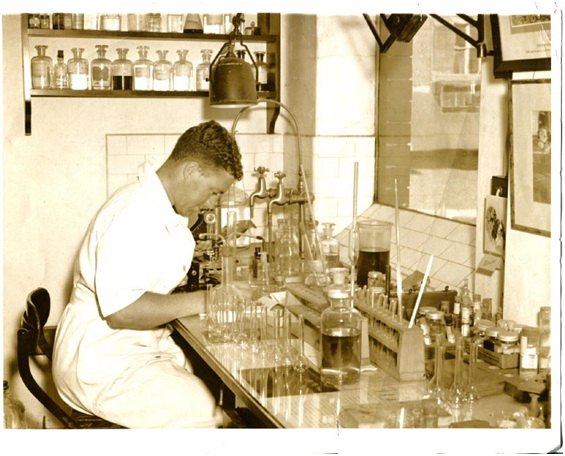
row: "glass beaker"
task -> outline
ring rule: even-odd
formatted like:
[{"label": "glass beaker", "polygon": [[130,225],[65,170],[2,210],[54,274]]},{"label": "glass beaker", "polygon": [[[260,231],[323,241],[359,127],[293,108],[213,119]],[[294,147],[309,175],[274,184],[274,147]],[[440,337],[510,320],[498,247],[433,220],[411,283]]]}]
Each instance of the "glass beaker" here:
[{"label": "glass beaker", "polygon": [[133,65],[131,61],[127,59],[128,48],[117,48],[118,57],[119,58],[112,63],[112,86],[113,90],[132,90],[133,69]]},{"label": "glass beaker", "polygon": [[391,222],[372,220],[362,221],[357,223],[358,233],[359,255],[357,261],[357,284],[361,287],[367,285],[367,277],[369,271],[378,271],[382,273],[386,273],[386,267],[389,263],[390,255],[390,243],[392,228]]},{"label": "glass beaker", "polygon": [[89,87],[89,65],[87,60],[81,57],[84,50],[84,48],[71,48],[74,57],[68,61],[67,65],[68,75],[68,80],[69,88],[75,90],[87,90]]},{"label": "glass beaker", "polygon": [[196,73],[196,91],[209,91],[209,76],[210,66],[211,60],[212,50],[208,49],[201,50],[202,56],[202,62],[197,66]]}]

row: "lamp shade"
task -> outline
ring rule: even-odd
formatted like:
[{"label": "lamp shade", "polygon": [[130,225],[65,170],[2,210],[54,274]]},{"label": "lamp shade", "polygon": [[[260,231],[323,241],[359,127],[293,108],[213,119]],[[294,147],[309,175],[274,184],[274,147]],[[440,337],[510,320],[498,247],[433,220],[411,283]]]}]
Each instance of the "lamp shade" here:
[{"label": "lamp shade", "polygon": [[209,97],[210,105],[214,107],[239,108],[257,104],[257,100],[256,79],[251,65],[236,56],[233,52],[229,51],[225,56],[219,58],[217,64],[212,66],[211,71],[209,91]]}]

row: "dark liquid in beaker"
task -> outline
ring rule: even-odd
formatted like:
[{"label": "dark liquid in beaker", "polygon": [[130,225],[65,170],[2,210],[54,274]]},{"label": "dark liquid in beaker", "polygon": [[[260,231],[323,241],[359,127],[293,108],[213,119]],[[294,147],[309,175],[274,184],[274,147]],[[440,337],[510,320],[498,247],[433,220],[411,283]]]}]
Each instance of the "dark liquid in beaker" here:
[{"label": "dark liquid in beaker", "polygon": [[357,278],[356,283],[361,287],[367,285],[367,277],[369,271],[378,271],[386,275],[386,267],[389,263],[390,254],[390,250],[382,251],[372,251],[360,250],[357,265]]},{"label": "dark liquid in beaker", "polygon": [[113,90],[131,90],[132,88],[132,76],[113,76],[112,79],[112,86]]}]

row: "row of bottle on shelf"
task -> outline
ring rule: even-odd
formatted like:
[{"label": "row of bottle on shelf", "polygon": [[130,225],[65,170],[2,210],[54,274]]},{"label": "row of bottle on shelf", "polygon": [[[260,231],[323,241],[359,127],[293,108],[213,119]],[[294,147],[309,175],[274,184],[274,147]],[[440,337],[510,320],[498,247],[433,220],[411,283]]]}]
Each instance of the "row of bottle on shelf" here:
[{"label": "row of bottle on shelf", "polygon": [[[27,15],[29,29],[77,30],[128,31],[139,31],[157,33],[188,33],[229,34],[233,29],[232,20],[235,14],[198,14],[194,13],[186,14],[165,14],[157,13],[135,14],[108,14],[60,13],[46,14],[32,13]],[[253,21],[242,31],[247,35],[260,35],[261,31]]]},{"label": "row of bottle on shelf", "polygon": [[[158,60],[154,61],[148,58],[149,46],[137,46],[139,58],[132,62],[128,57],[129,48],[116,48],[118,58],[112,61],[106,57],[108,45],[96,45],[98,57],[90,62],[82,56],[85,48],[71,48],[74,57],[65,62],[64,50],[58,50],[56,64],[46,53],[48,45],[36,45],[38,55],[31,59],[32,89],[112,90],[171,91],[209,91],[209,72],[211,63],[212,49],[201,49],[201,61],[196,67],[196,74],[194,78],[193,65],[187,58],[189,51],[185,49],[177,50],[178,60],[173,63],[167,59],[168,50],[156,50]],[[264,62],[265,52],[254,52],[258,73],[258,90],[264,91],[268,90],[268,65]],[[238,57],[245,60],[246,50],[237,50]]]}]

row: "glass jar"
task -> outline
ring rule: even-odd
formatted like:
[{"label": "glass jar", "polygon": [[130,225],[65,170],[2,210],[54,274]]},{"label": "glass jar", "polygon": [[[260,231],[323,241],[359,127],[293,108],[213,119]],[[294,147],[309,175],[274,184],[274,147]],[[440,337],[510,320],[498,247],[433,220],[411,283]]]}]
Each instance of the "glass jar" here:
[{"label": "glass jar", "polygon": [[193,64],[186,59],[189,50],[176,50],[179,56],[179,60],[173,64],[173,90],[178,91],[187,91],[192,90],[193,80]]},{"label": "glass jar", "polygon": [[268,78],[269,68],[267,64],[264,60],[265,56],[265,52],[254,52],[258,73],[258,90],[263,91],[268,91]]},{"label": "glass jar", "polygon": [[32,89],[47,89],[51,88],[51,77],[53,70],[53,63],[51,58],[45,55],[48,46],[44,45],[35,45],[38,55],[32,58],[31,61]]},{"label": "glass jar", "polygon": [[133,63],[127,59],[127,54],[130,50],[126,48],[117,48],[118,58],[112,64],[112,90],[132,90],[133,72]]},{"label": "glass jar", "polygon": [[172,63],[166,59],[168,51],[166,50],[157,50],[158,60],[154,62],[153,79],[153,90],[160,91],[167,91],[171,90],[172,86]]},{"label": "glass jar", "polygon": [[38,14],[28,14],[28,28],[31,29],[40,29],[41,24],[40,15]]},{"label": "glass jar", "polygon": [[91,62],[91,84],[93,90],[111,90],[112,86],[111,70],[112,62],[105,57],[106,53],[107,45],[96,45],[98,57]]},{"label": "glass jar", "polygon": [[128,30],[131,31],[147,31],[147,14],[128,14],[127,16]]},{"label": "glass jar", "polygon": [[361,331],[362,319],[360,314],[352,305],[352,300],[347,289],[334,289],[327,293],[331,306],[323,311],[321,315],[321,357],[320,372],[322,382],[331,385],[339,385],[356,382],[359,378],[361,363]]},{"label": "glass jar", "polygon": [[521,379],[526,380],[530,379],[536,376],[538,372],[538,358],[539,354],[540,332],[538,328],[530,327],[524,327],[520,336],[520,365],[519,370]]},{"label": "glass jar", "polygon": [[515,332],[509,331],[500,331],[497,335],[497,340],[495,344],[495,352],[502,354],[512,354],[520,352],[519,337]]},{"label": "glass jar", "polygon": [[81,56],[84,51],[84,48],[72,48],[73,58],[69,59],[67,64],[69,88],[73,90],[88,90],[89,86],[89,62]]},{"label": "glass jar", "polygon": [[121,14],[101,14],[100,19],[100,30],[107,31],[120,31],[121,19]]},{"label": "glass jar", "polygon": [[445,330],[444,313],[437,310],[429,311],[425,314],[426,321],[428,325],[430,333],[430,338],[432,343],[436,343],[438,341],[442,341],[445,337]]},{"label": "glass jar", "polygon": [[493,327],[496,325],[492,322],[484,319],[479,319],[476,323],[472,331],[472,342],[479,346],[483,347],[486,336],[486,332],[487,328]]},{"label": "glass jar", "polygon": [[210,66],[211,60],[212,50],[208,49],[201,50],[202,58],[202,62],[197,66],[196,71],[196,91],[209,91],[209,76]]},{"label": "glass jar", "polygon": [[209,13],[203,15],[204,21],[204,33],[209,34],[224,34],[224,29],[223,14],[207,14]]},{"label": "glass jar", "polygon": [[71,17],[72,18],[71,27],[74,30],[83,30],[84,28],[84,13],[73,13]]},{"label": "glass jar", "polygon": [[43,29],[49,29],[51,28],[50,17],[48,14],[40,14],[40,28]]},{"label": "glass jar", "polygon": [[64,30],[65,28],[65,22],[64,13],[53,13],[52,18],[52,26],[53,30]]},{"label": "glass jar", "polygon": [[139,59],[133,63],[133,75],[134,73],[133,86],[134,90],[152,90],[153,86],[153,62],[147,58],[149,47],[147,46],[138,46]]},{"label": "glass jar", "polygon": [[53,88],[58,89],[68,89],[68,74],[67,66],[64,61],[64,50],[58,50],[57,57],[57,62],[54,67],[53,72],[54,75],[53,80]]},{"label": "glass jar", "polygon": [[162,24],[162,18],[160,13],[151,13],[147,14],[147,31],[151,32],[155,32],[157,33],[161,32]]},{"label": "glass jar", "polygon": [[483,343],[483,348],[484,348],[491,351],[495,351],[496,341],[497,343],[497,338],[498,334],[503,330],[501,328],[494,326],[486,329],[484,342]]}]

